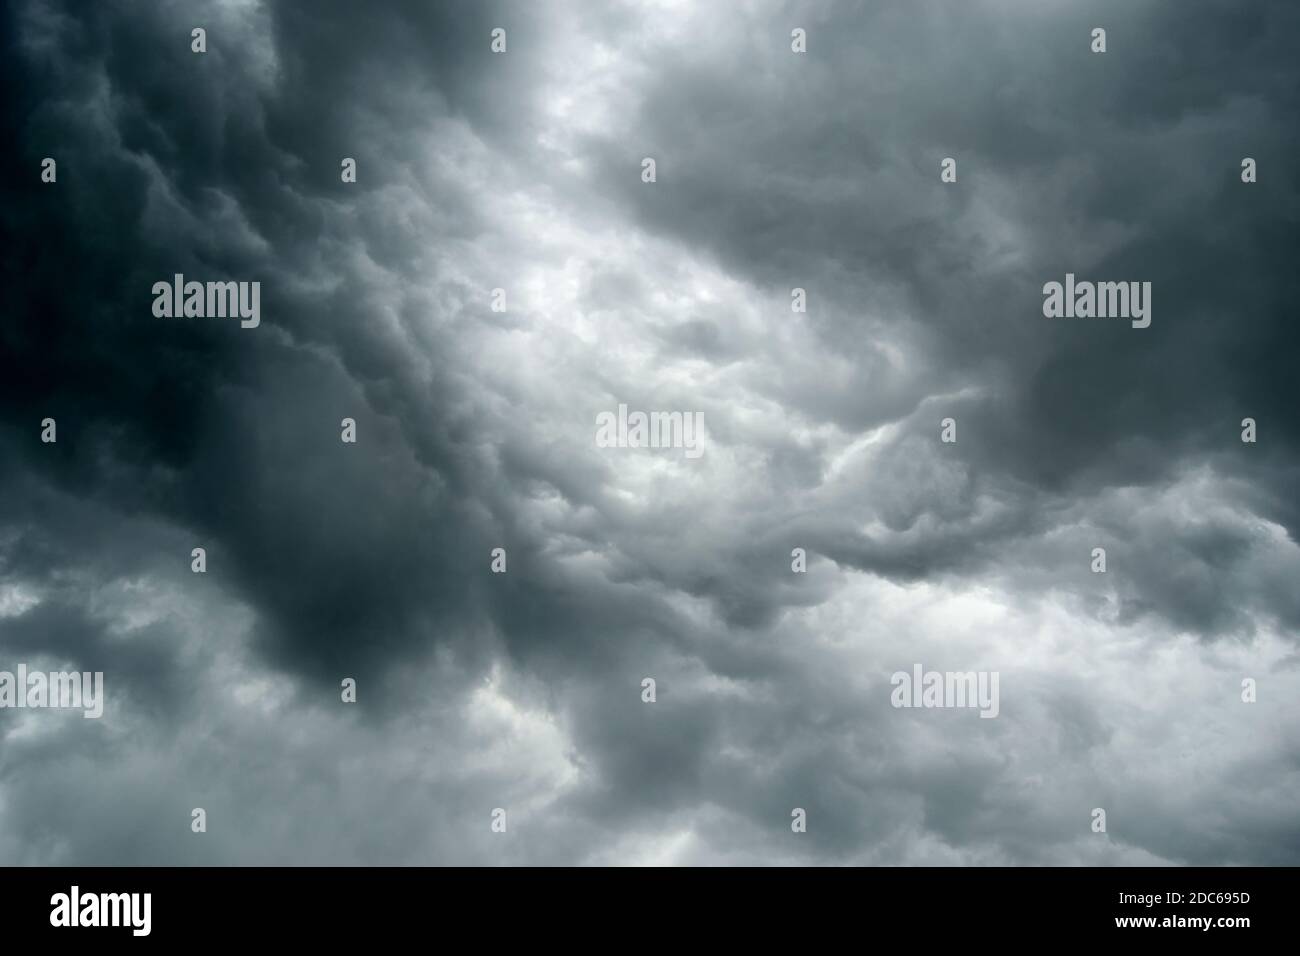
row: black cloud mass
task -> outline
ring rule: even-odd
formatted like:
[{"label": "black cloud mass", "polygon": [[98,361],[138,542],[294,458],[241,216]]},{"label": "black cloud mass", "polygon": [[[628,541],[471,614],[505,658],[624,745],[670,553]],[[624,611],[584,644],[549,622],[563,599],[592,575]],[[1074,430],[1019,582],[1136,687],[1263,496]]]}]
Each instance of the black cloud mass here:
[{"label": "black cloud mass", "polygon": [[[104,717],[47,709],[0,709],[0,864],[1300,864],[1300,404],[1297,400],[1300,204],[1300,6],[1290,0],[884,0],[880,2],[344,2],[14,2],[4,5],[0,169],[4,304],[0,327],[0,666],[104,672]],[[1043,285],[1066,277],[1152,283],[1152,323],[1043,316]],[[893,707],[890,676],[913,668],[1000,674],[1000,713]],[[703,413],[705,453],[598,446],[594,422],[618,407]],[[261,322],[153,315],[151,286],[174,277],[261,283]]]}]

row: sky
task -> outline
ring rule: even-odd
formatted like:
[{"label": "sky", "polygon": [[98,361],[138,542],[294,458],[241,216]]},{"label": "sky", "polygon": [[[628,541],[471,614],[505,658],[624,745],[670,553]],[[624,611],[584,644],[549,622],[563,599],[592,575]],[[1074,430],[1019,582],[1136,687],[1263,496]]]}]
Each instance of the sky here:
[{"label": "sky", "polygon": [[[879,0],[875,2],[507,0],[93,3],[16,0],[0,12],[0,278],[0,668],[104,673],[104,717],[57,709],[0,709],[0,865],[1300,865],[1300,411],[1296,383],[1300,7],[1289,0]],[[1044,283],[1082,280],[1151,282],[1150,322],[1044,316]],[[260,283],[260,321],[155,315],[152,287],[174,277]],[[704,453],[598,443],[596,420],[619,407],[703,416]],[[998,674],[999,711],[894,706],[894,674],[924,671]]]}]

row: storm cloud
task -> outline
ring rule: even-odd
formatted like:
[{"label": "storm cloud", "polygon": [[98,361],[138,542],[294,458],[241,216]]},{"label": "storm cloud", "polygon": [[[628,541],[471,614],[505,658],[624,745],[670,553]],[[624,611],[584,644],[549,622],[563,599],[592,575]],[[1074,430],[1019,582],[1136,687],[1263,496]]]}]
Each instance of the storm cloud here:
[{"label": "storm cloud", "polygon": [[[18,864],[1300,864],[1300,407],[1295,386],[1300,75],[1293,61],[1300,11],[1293,3],[896,0],[882,3],[534,2],[21,2],[4,8],[0,172],[5,311],[0,323],[0,665],[105,672],[105,716],[0,709],[0,862]],[[1066,277],[1152,283],[1153,323],[1043,317],[1043,285]],[[1001,713],[893,707],[890,677],[913,668],[1000,673]],[[261,322],[153,315],[151,286],[174,277],[261,283]],[[594,422],[620,406],[703,414],[705,453],[597,445]],[[193,807],[208,811],[207,833],[190,832]]]}]

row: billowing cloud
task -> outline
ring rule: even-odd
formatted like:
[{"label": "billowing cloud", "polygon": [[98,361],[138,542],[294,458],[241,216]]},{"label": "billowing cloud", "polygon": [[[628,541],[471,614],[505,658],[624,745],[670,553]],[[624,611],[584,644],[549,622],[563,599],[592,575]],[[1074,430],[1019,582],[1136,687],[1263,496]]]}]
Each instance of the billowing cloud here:
[{"label": "billowing cloud", "polygon": [[[102,720],[54,710],[0,709],[0,860],[19,863],[1296,864],[1300,428],[1292,373],[1297,203],[1293,5],[953,3],[387,4],[383,13],[351,3],[76,4],[29,0],[5,10],[2,183],[7,311],[0,330],[0,668],[103,670],[109,700]],[[1043,286],[1065,277],[1152,282],[1152,323],[1043,317]],[[151,287],[175,276],[261,283],[262,322],[154,317]],[[705,451],[600,446],[594,422],[617,408],[703,414]],[[894,707],[891,676],[922,669],[999,674],[999,710]],[[190,832],[191,808],[208,810],[208,833]],[[1089,51],[1095,25],[1108,29],[1107,53]],[[192,548],[206,549],[207,573],[191,573]]]}]

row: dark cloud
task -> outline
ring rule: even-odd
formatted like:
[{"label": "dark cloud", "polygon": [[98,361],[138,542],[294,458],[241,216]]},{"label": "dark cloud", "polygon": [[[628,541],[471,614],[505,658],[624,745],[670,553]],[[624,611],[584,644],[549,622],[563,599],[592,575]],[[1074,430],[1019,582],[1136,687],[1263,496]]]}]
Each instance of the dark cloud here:
[{"label": "dark cloud", "polygon": [[[5,9],[0,174],[8,310],[0,328],[0,659],[105,670],[111,710],[101,723],[36,712],[0,717],[0,855],[21,863],[623,863],[1294,863],[1294,773],[1296,590],[1300,428],[1291,381],[1297,201],[1293,5],[948,3],[788,4],[740,13],[717,4],[390,4],[382,15],[354,3],[68,4],[30,0]],[[1002,673],[1000,717],[890,707],[890,675],[913,666]],[[1041,285],[1065,275],[1153,283],[1153,323],[1043,319]],[[262,282],[262,323],[153,317],[151,284],[174,275]],[[702,411],[706,454],[595,447],[594,416],[618,406]],[[192,806],[212,813],[205,839],[187,831]],[[486,827],[496,806],[512,814],[508,839]],[[359,680],[356,708],[338,702],[340,679]],[[1261,681],[1260,703],[1240,703],[1241,678]],[[1108,835],[1088,831],[1094,806],[1111,812]],[[789,53],[792,27],[809,30],[809,54]],[[58,158],[58,185],[39,182],[42,157]],[[1108,53],[1087,50],[1095,25],[1108,28]],[[207,576],[188,570],[194,546],[208,549]],[[1260,423],[1257,445],[1238,441],[1244,416]],[[1238,180],[1245,155],[1259,160],[1259,183]],[[189,51],[192,27],[208,29],[208,54]],[[339,182],[341,157],[358,160],[357,183]],[[958,184],[938,181],[945,156],[958,159]],[[359,444],[339,442],[341,419],[356,419]],[[488,50],[495,26],[508,29],[508,54]],[[58,444],[40,443],[44,417],[58,419]],[[657,158],[658,182],[640,182],[642,157]],[[792,808],[808,810],[808,833],[790,832]],[[487,568],[495,547],[508,549],[507,574]],[[938,441],[945,417],[958,420],[957,444]],[[791,288],[807,289],[808,313],[791,312]],[[1109,552],[1105,576],[1088,568],[1096,546]],[[791,573],[793,548],[807,550],[808,574]],[[640,701],[645,676],[658,680],[658,702]],[[86,811],[90,781],[109,797]]]}]

